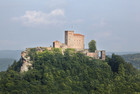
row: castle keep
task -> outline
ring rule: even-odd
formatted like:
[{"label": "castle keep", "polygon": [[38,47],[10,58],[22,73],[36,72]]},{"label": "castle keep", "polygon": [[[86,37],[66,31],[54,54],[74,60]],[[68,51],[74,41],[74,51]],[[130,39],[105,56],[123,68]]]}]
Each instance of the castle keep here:
[{"label": "castle keep", "polygon": [[79,34],[75,34],[74,31],[65,31],[65,43],[68,47],[69,48],[82,49],[84,49],[84,35]]},{"label": "castle keep", "polygon": [[56,48],[72,48],[80,50],[84,49],[84,35],[79,34],[75,34],[74,31],[65,31],[65,43],[62,43],[58,41],[54,41],[53,43],[53,47]]}]

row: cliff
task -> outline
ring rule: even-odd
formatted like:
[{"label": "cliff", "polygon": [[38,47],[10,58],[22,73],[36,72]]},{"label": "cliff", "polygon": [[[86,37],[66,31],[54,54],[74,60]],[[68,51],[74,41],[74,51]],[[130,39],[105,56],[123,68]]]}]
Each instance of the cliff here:
[{"label": "cliff", "polygon": [[29,67],[32,67],[32,62],[29,55],[28,54],[28,50],[25,51],[24,50],[21,54],[22,64],[20,71],[21,73],[24,72],[28,71]]}]

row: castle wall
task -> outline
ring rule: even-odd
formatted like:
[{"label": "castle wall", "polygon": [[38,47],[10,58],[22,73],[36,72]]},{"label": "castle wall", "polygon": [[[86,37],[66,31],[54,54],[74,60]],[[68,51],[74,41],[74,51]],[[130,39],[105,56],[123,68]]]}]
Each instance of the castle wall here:
[{"label": "castle wall", "polygon": [[99,59],[98,53],[96,52],[88,52],[86,55],[90,57],[92,57],[96,59]]},{"label": "castle wall", "polygon": [[50,51],[51,49],[52,51],[52,47],[46,47],[46,49]]},{"label": "castle wall", "polygon": [[[104,50],[99,51],[99,50],[94,51],[96,52],[87,52],[86,55],[90,57],[92,57],[96,59],[98,59],[105,60],[106,56],[106,54]],[[99,54],[100,52],[101,56],[99,56]]]},{"label": "castle wall", "polygon": [[74,34],[74,37],[73,48],[80,49],[84,49],[84,36],[79,34]]}]

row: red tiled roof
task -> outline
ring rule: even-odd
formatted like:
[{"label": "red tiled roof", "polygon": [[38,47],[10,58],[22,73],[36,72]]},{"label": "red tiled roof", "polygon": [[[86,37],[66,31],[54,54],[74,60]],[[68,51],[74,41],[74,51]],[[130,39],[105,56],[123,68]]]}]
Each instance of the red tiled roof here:
[{"label": "red tiled roof", "polygon": [[85,35],[78,34],[74,34],[74,36],[83,36]]},{"label": "red tiled roof", "polygon": [[56,42],[61,42],[59,41],[55,40],[57,41],[53,41]]}]

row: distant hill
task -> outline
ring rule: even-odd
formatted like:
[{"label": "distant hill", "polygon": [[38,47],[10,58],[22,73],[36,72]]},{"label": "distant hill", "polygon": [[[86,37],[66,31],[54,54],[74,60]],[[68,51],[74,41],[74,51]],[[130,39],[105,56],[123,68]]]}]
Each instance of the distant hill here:
[{"label": "distant hill", "polygon": [[6,58],[0,58],[0,71],[3,71],[7,70],[8,66],[12,65],[14,61],[14,59]]},{"label": "distant hill", "polygon": [[140,53],[136,53],[138,54],[132,54],[122,55],[122,56],[126,61],[130,63],[135,67],[138,69],[140,69]]},{"label": "distant hill", "polygon": [[18,61],[20,58],[21,54],[21,50],[0,50],[0,71],[4,71],[7,70],[8,66],[11,66],[9,65],[13,64],[14,60]]},{"label": "distant hill", "polygon": [[112,54],[121,55],[134,54],[138,53],[136,52],[106,52],[106,55],[111,56]]},{"label": "distant hill", "polygon": [[13,58],[11,59],[19,60],[20,59],[21,51],[22,50],[0,50],[0,58]]}]

